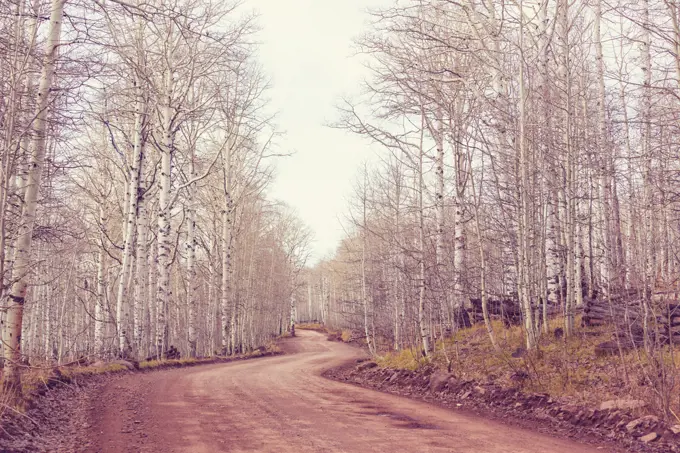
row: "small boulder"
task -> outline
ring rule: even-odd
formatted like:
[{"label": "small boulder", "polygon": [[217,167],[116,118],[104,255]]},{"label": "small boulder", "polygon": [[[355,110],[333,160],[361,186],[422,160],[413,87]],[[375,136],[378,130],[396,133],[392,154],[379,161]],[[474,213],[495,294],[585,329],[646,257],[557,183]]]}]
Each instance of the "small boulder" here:
[{"label": "small boulder", "polygon": [[676,425],[674,425],[669,428],[672,433],[676,435],[679,434],[680,434],[680,424]]},{"label": "small boulder", "polygon": [[377,367],[377,363],[376,363],[372,361],[368,361],[360,364],[356,367],[357,371],[363,371]]},{"label": "small boulder", "polygon": [[642,400],[633,400],[620,399],[616,400],[611,400],[600,403],[600,410],[628,410],[641,408],[646,406],[648,404]]},{"label": "small boulder", "polygon": [[637,428],[651,425],[659,422],[659,418],[652,415],[648,415],[631,421],[626,425],[626,429],[629,433],[633,433]]},{"label": "small boulder", "polygon": [[430,392],[433,393],[438,393],[443,391],[449,379],[452,375],[448,373],[438,371],[431,375],[429,382]]},{"label": "small boulder", "polygon": [[656,432],[652,432],[639,438],[639,440],[645,443],[649,443],[658,440],[660,436]]}]

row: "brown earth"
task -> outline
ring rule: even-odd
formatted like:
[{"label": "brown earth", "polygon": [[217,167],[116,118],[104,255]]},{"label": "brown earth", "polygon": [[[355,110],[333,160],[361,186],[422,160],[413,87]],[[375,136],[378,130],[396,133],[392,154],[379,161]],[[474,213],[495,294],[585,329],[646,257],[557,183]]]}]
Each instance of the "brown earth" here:
[{"label": "brown earth", "polygon": [[621,451],[608,447],[583,444],[476,416],[472,414],[325,379],[320,374],[331,368],[357,361],[364,353],[359,349],[342,343],[327,341],[325,335],[309,331],[299,331],[299,337],[282,342],[287,355],[225,364],[208,365],[186,369],[171,369],[142,374],[125,374],[89,380],[84,386],[72,386],[46,395],[31,414],[33,431],[0,442],[1,452],[117,452],[385,452],[528,453],[588,453]]},{"label": "brown earth", "polygon": [[[366,360],[359,363],[351,363],[325,371],[322,376],[363,387],[430,403],[478,418],[501,421],[506,424],[584,443],[595,444],[608,451],[624,451],[632,453],[669,453],[680,452],[680,432],[653,415],[641,415],[641,409],[635,410],[616,408],[595,409],[571,404],[567,401],[553,398],[546,394],[526,393],[515,387],[502,387],[495,383],[487,383],[458,379],[452,374],[426,366],[417,370],[395,369],[379,367],[375,362]],[[619,400],[624,403],[631,400]]]},{"label": "brown earth", "polygon": [[607,451],[487,420],[475,418],[431,405],[328,380],[320,377],[321,371],[362,357],[361,350],[339,343],[326,341],[325,336],[315,332],[300,331],[297,338],[286,341],[284,345],[289,355],[224,365],[213,365],[185,370],[169,370],[143,375],[124,376],[104,387],[96,405],[92,408],[93,424],[89,431],[92,445],[81,450],[89,452],[401,452],[560,453]]}]

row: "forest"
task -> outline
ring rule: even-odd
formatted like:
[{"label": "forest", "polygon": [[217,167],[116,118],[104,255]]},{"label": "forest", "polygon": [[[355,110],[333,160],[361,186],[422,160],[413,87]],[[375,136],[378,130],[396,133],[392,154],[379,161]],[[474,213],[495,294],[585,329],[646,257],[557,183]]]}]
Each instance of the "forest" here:
[{"label": "forest", "polygon": [[[372,29],[356,40],[357,53],[371,71],[359,95],[340,102],[340,117],[332,126],[361,136],[379,149],[379,158],[359,171],[345,221],[348,233],[336,253],[307,271],[308,301],[300,294],[297,312],[310,319],[353,330],[375,355],[394,350],[392,362],[413,368],[438,359],[464,374],[491,356],[516,357],[535,350],[536,358],[555,349],[576,358],[571,362],[556,357],[560,365],[548,365],[551,359],[542,360],[548,374],[560,374],[559,392],[597,393],[595,381],[612,376],[594,376],[584,355],[613,356],[600,364],[626,378],[625,384],[611,377],[611,386],[655,403],[667,417],[678,417],[680,310],[678,303],[678,132],[680,113],[680,3],[670,0],[510,1],[411,1],[371,12]],[[478,355],[459,356],[473,323],[487,338]],[[527,376],[548,380],[540,371],[527,369]],[[494,367],[481,367],[479,377],[495,373]],[[550,385],[540,384],[534,390],[549,391]]]},{"label": "forest", "polygon": [[[354,40],[352,57],[364,65],[368,76],[354,91],[339,98],[327,127],[361,139],[374,153],[358,168],[342,221],[345,233],[334,254],[311,260],[314,233],[296,211],[272,190],[278,163],[290,157],[269,98],[273,84],[259,57],[258,16],[243,0],[7,0],[0,3],[0,253],[3,392],[22,393],[22,377],[35,370],[123,360],[133,362],[242,356],[309,327],[364,347],[380,369],[445,370],[459,379],[486,379],[587,404],[600,404],[603,399],[636,401],[665,420],[680,422],[680,231],[678,182],[680,145],[680,1],[669,0],[393,0],[365,12],[370,25]],[[303,352],[317,338],[304,333],[299,347]],[[337,357],[356,358],[354,353],[334,348]]]},{"label": "forest", "polygon": [[6,388],[17,387],[24,367],[44,363],[64,364],[83,358],[89,360],[163,358],[171,346],[185,358],[250,351],[288,328],[291,296],[305,261],[311,235],[292,209],[268,194],[276,160],[283,157],[275,144],[280,133],[267,103],[269,82],[257,59],[255,15],[238,3],[204,0],[164,2],[14,0],[0,4],[0,135],[2,167],[0,189],[0,273],[3,279],[3,379]]}]

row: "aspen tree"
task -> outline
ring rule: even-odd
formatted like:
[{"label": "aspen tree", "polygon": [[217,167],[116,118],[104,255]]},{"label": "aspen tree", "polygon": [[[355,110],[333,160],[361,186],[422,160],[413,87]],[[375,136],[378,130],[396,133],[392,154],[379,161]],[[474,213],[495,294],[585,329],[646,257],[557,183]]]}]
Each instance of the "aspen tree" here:
[{"label": "aspen tree", "polygon": [[21,353],[20,349],[23,314],[29,276],[31,246],[40,185],[44,162],[47,138],[47,125],[50,103],[50,92],[54,75],[61,34],[62,18],[66,0],[53,0],[51,4],[49,31],[42,71],[37,94],[35,119],[32,127],[31,154],[27,177],[28,181],[24,198],[20,225],[15,244],[15,256],[13,270],[13,283],[8,295],[8,305],[3,340],[7,353],[3,383],[5,388],[17,392],[21,392]]}]

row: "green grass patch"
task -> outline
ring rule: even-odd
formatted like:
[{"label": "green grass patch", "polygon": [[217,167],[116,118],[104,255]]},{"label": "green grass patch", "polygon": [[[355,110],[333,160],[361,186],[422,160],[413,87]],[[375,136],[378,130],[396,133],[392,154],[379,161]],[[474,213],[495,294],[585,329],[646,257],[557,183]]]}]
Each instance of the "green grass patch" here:
[{"label": "green grass patch", "polygon": [[[414,370],[429,364],[444,370],[449,369],[458,379],[492,382],[506,387],[517,386],[527,392],[546,393],[557,398],[565,398],[574,403],[597,407],[602,401],[624,398],[646,400],[655,413],[680,413],[680,350],[667,347],[657,348],[650,357],[642,348],[625,352],[622,356],[597,356],[594,348],[599,344],[612,339],[612,330],[608,328],[579,328],[569,339],[555,338],[553,333],[557,327],[562,327],[564,319],[556,318],[549,322],[549,333],[540,334],[538,351],[525,352],[524,330],[519,326],[505,328],[500,321],[492,321],[500,351],[493,349],[484,324],[477,324],[471,328],[458,330],[450,337],[436,342],[434,352],[426,359],[413,347],[387,353],[376,358],[380,367]],[[671,397],[661,397],[662,392]]]}]

